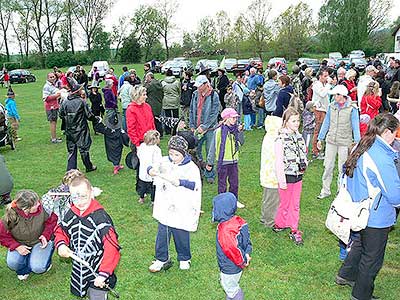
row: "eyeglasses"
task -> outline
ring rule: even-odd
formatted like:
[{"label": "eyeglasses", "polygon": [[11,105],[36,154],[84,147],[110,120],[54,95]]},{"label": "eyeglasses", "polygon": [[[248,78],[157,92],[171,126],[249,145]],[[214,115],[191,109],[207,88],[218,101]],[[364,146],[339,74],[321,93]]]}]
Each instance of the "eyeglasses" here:
[{"label": "eyeglasses", "polygon": [[86,194],[72,193],[70,194],[70,198],[72,202],[72,203],[76,204],[77,203],[81,200],[84,200],[88,198],[88,195]]}]

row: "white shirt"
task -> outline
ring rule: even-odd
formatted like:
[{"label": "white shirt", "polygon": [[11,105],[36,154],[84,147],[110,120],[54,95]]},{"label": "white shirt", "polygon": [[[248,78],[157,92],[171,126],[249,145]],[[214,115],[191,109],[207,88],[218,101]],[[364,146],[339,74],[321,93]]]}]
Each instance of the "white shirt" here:
[{"label": "white shirt", "polygon": [[323,111],[326,112],[329,104],[329,100],[328,93],[331,88],[331,85],[327,83],[324,85],[321,81],[317,80],[312,85],[313,94],[312,97],[312,101],[314,104],[316,108],[315,109],[319,111]]}]

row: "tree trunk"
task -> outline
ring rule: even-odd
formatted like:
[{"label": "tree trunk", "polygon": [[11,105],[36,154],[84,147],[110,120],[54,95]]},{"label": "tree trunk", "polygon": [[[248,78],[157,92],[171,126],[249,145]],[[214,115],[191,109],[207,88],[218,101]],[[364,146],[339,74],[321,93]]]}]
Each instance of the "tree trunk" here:
[{"label": "tree trunk", "polygon": [[87,31],[86,36],[87,34],[87,47],[89,53],[91,51],[91,48],[90,35]]},{"label": "tree trunk", "polygon": [[47,27],[50,43],[51,51],[53,54],[55,50],[54,48],[54,44],[52,31],[51,29],[50,18],[48,4],[48,0],[45,0],[45,8],[47,23]]},{"label": "tree trunk", "polygon": [[164,37],[164,41],[166,49],[166,59],[169,60],[169,50],[167,38],[167,34],[165,33]]}]

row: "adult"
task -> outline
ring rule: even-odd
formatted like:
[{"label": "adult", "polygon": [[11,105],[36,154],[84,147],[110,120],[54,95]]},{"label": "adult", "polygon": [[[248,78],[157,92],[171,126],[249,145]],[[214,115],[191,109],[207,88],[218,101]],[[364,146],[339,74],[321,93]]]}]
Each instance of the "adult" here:
[{"label": "adult", "polygon": [[105,106],[106,115],[109,116],[109,114],[116,110],[118,107],[117,98],[113,91],[113,80],[109,78],[105,80],[105,86],[102,90],[104,96]]},{"label": "adult", "polygon": [[334,101],[328,105],[327,112],[318,135],[317,149],[321,149],[322,145],[321,141],[326,140],[324,166],[324,170],[322,178],[322,188],[320,193],[316,198],[321,199],[331,196],[331,185],[336,157],[338,154],[338,184],[342,175],[342,167],[348,156],[348,151],[352,144],[359,142],[360,138],[359,117],[358,110],[351,100],[348,96],[348,92],[345,86],[341,85],[338,85],[328,92],[334,97]]},{"label": "adult", "polygon": [[311,68],[306,68],[304,71],[304,76],[301,83],[302,95],[302,99],[304,103],[312,100],[312,93],[313,73],[313,69]]},{"label": "adult", "polygon": [[139,85],[135,85],[131,90],[131,101],[127,108],[126,113],[127,128],[127,132],[134,150],[144,141],[144,136],[147,131],[151,130],[155,130],[154,118],[151,106],[146,102],[147,96],[146,88]]},{"label": "adult", "polygon": [[79,76],[79,80],[77,80],[79,84],[83,84],[84,89],[87,94],[88,92],[88,77],[84,69],[82,68],[81,67],[79,74],[80,74]]},{"label": "adult", "polygon": [[190,71],[185,71],[184,73],[184,77],[181,84],[181,101],[180,99],[181,109],[182,115],[186,124],[189,124],[189,118],[190,104],[192,99],[193,93],[196,88],[194,86],[194,81],[192,78],[192,72]]},{"label": "adult", "polygon": [[387,98],[389,93],[390,93],[391,82],[385,78],[385,72],[382,70],[380,70],[377,75],[376,77],[376,81],[378,82],[381,89],[382,94],[381,97],[382,101],[382,105],[380,111],[382,112],[386,111],[390,111],[391,108]]},{"label": "adult", "polygon": [[64,120],[66,126],[65,131],[68,155],[67,166],[67,171],[73,169],[77,169],[77,152],[79,149],[82,161],[86,169],[86,172],[96,171],[97,167],[91,163],[89,152],[92,141],[90,136],[90,132],[87,120],[96,121],[96,118],[89,107],[87,102],[83,101],[80,96],[80,92],[83,86],[78,84],[74,78],[69,78],[68,81],[70,91],[67,99],[62,102],[60,110],[60,118]]},{"label": "adult", "polygon": [[42,98],[44,102],[44,106],[46,111],[47,119],[49,121],[50,127],[51,143],[61,143],[63,139],[57,138],[56,134],[58,114],[60,105],[59,104],[59,99],[61,94],[59,90],[56,86],[57,77],[56,77],[55,73],[51,72],[47,74],[47,80],[43,88],[42,94]]},{"label": "adult", "polygon": [[97,66],[94,66],[92,72],[92,85],[99,85],[100,79],[100,74],[98,70]]},{"label": "adult", "polygon": [[125,79],[128,75],[129,77],[129,72],[127,66],[123,66],[122,70],[123,72],[123,74],[119,77],[118,84],[118,91],[124,83],[125,81]]},{"label": "adult", "polygon": [[9,172],[6,165],[4,156],[0,155],[0,206],[1,206],[5,205],[11,202],[11,195],[10,195],[13,188],[13,178]]},{"label": "adult", "polygon": [[126,111],[128,106],[131,101],[131,92],[132,86],[129,81],[129,79],[130,81],[129,74],[125,76],[122,86],[119,88],[118,93],[119,96],[121,101],[122,111],[123,112],[122,117],[122,127],[125,131],[127,130],[126,119]]},{"label": "adult", "polygon": [[392,79],[395,74],[397,70],[395,66],[395,61],[394,57],[390,57],[389,59],[388,66],[386,69],[386,77],[388,80],[392,80]]},{"label": "adult", "polygon": [[[388,113],[377,115],[370,123],[367,132],[345,163],[345,168],[347,177],[347,190],[350,194],[353,202],[359,202],[371,196],[367,185],[368,181],[374,188],[379,188],[380,192],[372,201],[367,227],[360,231],[360,235],[352,240],[351,249],[336,277],[336,283],[340,285],[348,285],[352,287],[351,300],[360,300],[379,299],[373,296],[375,279],[383,264],[385,251],[389,232],[396,221],[395,207],[400,205],[400,180],[395,165],[396,151],[390,146],[394,140],[399,126],[399,121],[392,115]],[[367,159],[372,159],[375,165],[374,169],[369,168],[364,172],[364,164],[368,163]]]},{"label": "adult", "polygon": [[356,72],[353,70],[351,69],[347,71],[345,75],[345,80],[344,80],[340,83],[342,84],[347,88],[349,97],[350,97],[352,101],[357,101],[357,88],[355,80],[356,78]]},{"label": "adult", "polygon": [[[197,135],[199,139],[197,147],[197,153],[199,161],[203,161],[202,147],[205,142],[206,150],[206,157],[208,157],[209,152],[214,133],[214,127],[216,126],[218,118],[220,104],[218,95],[211,86],[209,81],[205,75],[199,75],[196,79],[194,86],[198,89],[194,91],[190,108],[189,121],[189,128]],[[215,173],[210,173],[207,179],[209,183],[214,182],[215,177]]]},{"label": "adult", "polygon": [[144,71],[143,80],[143,82],[145,82],[147,73],[152,72],[150,63],[145,63],[143,67]]},{"label": "adult", "polygon": [[262,78],[261,76],[257,74],[257,69],[253,67],[254,68],[250,68],[250,74],[247,80],[247,87],[248,87],[250,91],[255,91],[260,83],[262,84]]},{"label": "adult", "polygon": [[291,84],[295,93],[301,97],[302,93],[300,75],[299,77],[300,71],[300,69],[296,64],[292,69]]},{"label": "adult", "polygon": [[265,105],[266,115],[272,115],[273,113],[276,109],[276,104],[277,98],[279,91],[280,88],[277,82],[277,80],[278,74],[276,70],[270,70],[267,74],[268,79],[265,83],[263,87],[264,89],[263,96],[264,94]]},{"label": "adult", "polygon": [[[244,93],[243,94],[243,89],[246,87],[243,81],[244,79],[242,75],[241,74],[237,74],[236,76],[236,80],[232,83],[232,89],[233,93],[237,95],[239,99],[239,102],[237,108],[235,109],[238,113],[240,116],[242,113],[242,101]],[[237,121],[240,122],[240,120]]]},{"label": "adult", "polygon": [[147,91],[147,103],[151,106],[154,118],[154,121],[156,129],[159,133],[161,138],[163,135],[163,127],[162,123],[158,119],[161,114],[164,95],[164,90],[162,85],[160,81],[155,78],[153,72],[149,72],[146,74],[144,86],[146,87]]},{"label": "adult", "polygon": [[281,75],[278,79],[278,84],[280,88],[280,89],[277,96],[276,103],[276,108],[273,114],[275,116],[282,117],[283,113],[288,107],[291,96],[294,92],[293,88],[290,84],[290,80],[289,76],[285,75]]},{"label": "adult", "polygon": [[346,78],[346,69],[342,67],[339,67],[337,71],[337,74],[338,84],[341,84]]},{"label": "adult", "polygon": [[[360,103],[360,117],[367,116],[367,119],[370,120],[374,118],[375,116],[379,114],[379,110],[382,105],[381,92],[378,81],[373,81],[369,83]],[[368,124],[364,121],[365,122],[360,122],[360,130],[362,137],[366,133]]]},{"label": "adult", "polygon": [[360,103],[363,96],[366,90],[369,83],[375,80],[374,79],[374,78],[378,72],[378,71],[374,66],[370,65],[371,66],[367,66],[365,70],[365,74],[360,77],[358,82],[357,89],[357,95],[358,105],[360,108]]},{"label": "adult", "polygon": [[218,76],[216,80],[216,89],[218,93],[220,102],[223,110],[224,108],[225,110],[225,104],[224,99],[225,95],[227,92],[227,88],[230,82],[229,83],[229,79],[226,74],[226,70],[223,68],[218,68],[217,72],[218,74]]},{"label": "adult", "polygon": [[391,77],[391,81],[392,83],[396,81],[400,81],[400,61],[399,59],[395,59],[394,66],[396,71],[395,72],[392,78]]},{"label": "adult", "polygon": [[[179,116],[179,112],[180,98],[181,88],[179,80],[177,80],[173,74],[171,69],[167,69],[166,76],[161,83],[163,87],[164,95],[162,103],[162,107],[165,117],[169,117],[178,118]],[[171,128],[165,126],[165,134],[171,134]]]},{"label": "adult", "polygon": [[328,93],[331,88],[331,84],[330,84],[332,80],[329,74],[328,70],[324,69],[319,72],[318,76],[318,80],[312,84],[312,101],[315,107],[315,112],[314,110],[315,118],[315,126],[312,145],[312,156],[315,160],[315,158],[321,158],[324,156],[320,156],[320,150],[317,146],[318,136],[320,129],[325,117],[327,108],[329,104],[329,100]]},{"label": "adult", "polygon": [[112,80],[113,84],[112,83],[112,88],[111,88],[113,93],[116,98],[118,94],[117,92],[118,90],[118,79],[114,73],[114,68],[110,68],[104,78],[106,80]]},{"label": "adult", "polygon": [[35,192],[28,190],[23,190],[18,192],[11,204],[7,206],[4,216],[0,222],[0,244],[8,248],[7,257],[7,264],[9,268],[16,271],[18,280],[26,280],[31,273],[41,274],[49,270],[51,266],[51,257],[54,250],[54,246],[51,238],[54,229],[57,223],[57,217],[54,213],[49,214],[44,210],[39,197]]},{"label": "adult", "polygon": [[140,77],[139,79],[138,77],[135,69],[131,69],[129,70],[130,84],[133,86],[142,84],[141,83]]}]

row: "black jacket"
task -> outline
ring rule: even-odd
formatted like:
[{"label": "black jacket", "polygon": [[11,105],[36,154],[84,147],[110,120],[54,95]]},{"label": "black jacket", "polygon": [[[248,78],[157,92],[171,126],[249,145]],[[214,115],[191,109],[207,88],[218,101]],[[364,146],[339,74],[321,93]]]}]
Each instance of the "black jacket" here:
[{"label": "black jacket", "polygon": [[[181,97],[180,104],[186,107],[189,107],[190,105],[193,93],[196,88],[194,85],[194,81],[191,80],[187,81],[188,80],[183,80],[181,84]],[[186,86],[186,88],[184,91],[183,87]]]}]

